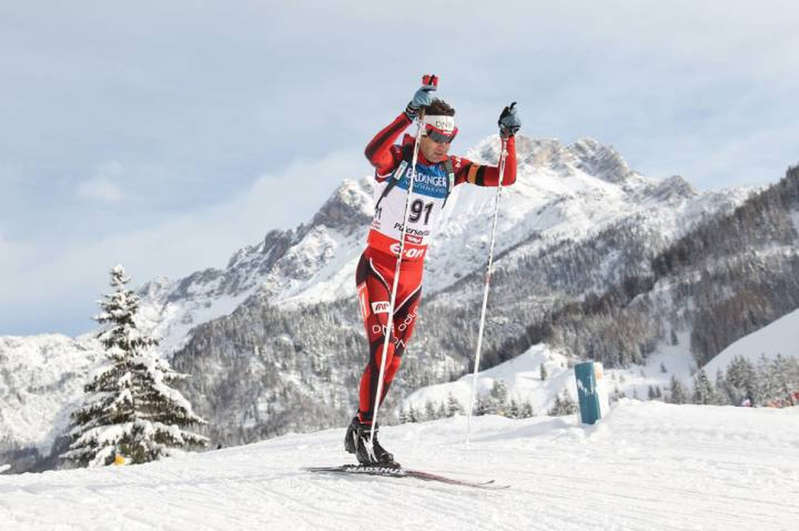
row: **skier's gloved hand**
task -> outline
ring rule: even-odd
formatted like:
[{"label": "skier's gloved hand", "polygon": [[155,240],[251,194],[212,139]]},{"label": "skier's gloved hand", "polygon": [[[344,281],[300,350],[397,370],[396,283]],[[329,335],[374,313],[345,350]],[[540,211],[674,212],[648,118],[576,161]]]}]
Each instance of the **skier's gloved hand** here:
[{"label": "skier's gloved hand", "polygon": [[516,113],[516,102],[514,102],[504,108],[500,116],[498,121],[500,136],[503,138],[507,138],[516,134],[521,126],[521,122]]},{"label": "skier's gloved hand", "polygon": [[406,107],[405,112],[408,117],[412,120],[416,118],[421,108],[430,105],[432,102],[432,98],[431,93],[437,89],[438,78],[434,75],[423,76],[423,84],[421,88],[417,90],[412,99]]}]

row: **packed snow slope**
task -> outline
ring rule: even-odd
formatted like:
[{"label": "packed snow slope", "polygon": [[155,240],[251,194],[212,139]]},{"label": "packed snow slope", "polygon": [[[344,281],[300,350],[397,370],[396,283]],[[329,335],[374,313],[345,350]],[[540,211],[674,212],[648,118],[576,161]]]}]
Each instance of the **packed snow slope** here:
[{"label": "packed snow slope", "polygon": [[794,529],[799,518],[799,407],[780,410],[684,405],[622,400],[597,426],[580,426],[574,417],[539,417],[517,421],[493,416],[474,418],[471,447],[464,446],[465,417],[458,417],[427,423],[385,427],[380,438],[406,466],[458,477],[495,480],[512,486],[507,490],[487,491],[403,478],[383,478],[314,474],[301,470],[306,466],[342,464],[352,459],[341,449],[342,430],[283,436],[256,444],[172,459],[146,465],[0,476],[0,518],[4,529],[319,529],[644,529]]}]

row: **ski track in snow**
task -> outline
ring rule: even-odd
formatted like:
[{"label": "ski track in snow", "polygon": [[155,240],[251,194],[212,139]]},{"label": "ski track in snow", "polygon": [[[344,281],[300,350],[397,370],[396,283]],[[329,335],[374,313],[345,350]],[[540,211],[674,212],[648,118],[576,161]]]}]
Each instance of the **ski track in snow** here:
[{"label": "ski track in snow", "polygon": [[343,429],[307,434],[292,434],[256,444],[177,458],[147,465],[0,476],[0,521],[3,529],[162,529],[166,530],[199,529],[375,529],[377,519],[381,529],[736,529],[795,529],[799,511],[799,408],[780,410],[666,404],[623,400],[597,426],[582,426],[572,417],[539,417],[517,421],[491,416],[474,418],[471,447],[464,445],[465,417],[383,428],[380,438],[406,466],[467,479],[493,479],[511,489],[490,491],[405,478],[313,474],[301,467],[343,464],[353,459],[341,450]]}]

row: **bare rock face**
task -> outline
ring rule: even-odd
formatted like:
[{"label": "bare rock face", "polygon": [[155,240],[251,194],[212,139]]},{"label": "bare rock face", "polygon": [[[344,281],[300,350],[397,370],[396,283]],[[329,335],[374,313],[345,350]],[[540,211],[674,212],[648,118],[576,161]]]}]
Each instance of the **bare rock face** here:
[{"label": "bare rock face", "polygon": [[576,167],[588,174],[612,183],[620,183],[624,181],[633,173],[622,156],[611,147],[605,146],[593,139],[583,138],[569,146],[568,150],[574,154],[576,161]]}]

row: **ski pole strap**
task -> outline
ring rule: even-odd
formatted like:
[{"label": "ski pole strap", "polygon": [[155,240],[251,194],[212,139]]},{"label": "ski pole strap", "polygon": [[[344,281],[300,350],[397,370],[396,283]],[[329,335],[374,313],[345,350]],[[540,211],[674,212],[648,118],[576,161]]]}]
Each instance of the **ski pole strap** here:
[{"label": "ski pole strap", "polygon": [[400,163],[389,178],[389,182],[383,191],[375,206],[376,211],[379,207],[381,202],[401,179],[413,156],[413,145],[405,145],[402,149],[403,155]]},{"label": "ski pole strap", "polygon": [[455,177],[452,163],[451,158],[447,157],[444,162],[444,167],[448,175],[447,186],[446,194],[441,208],[443,209],[454,186]]}]

